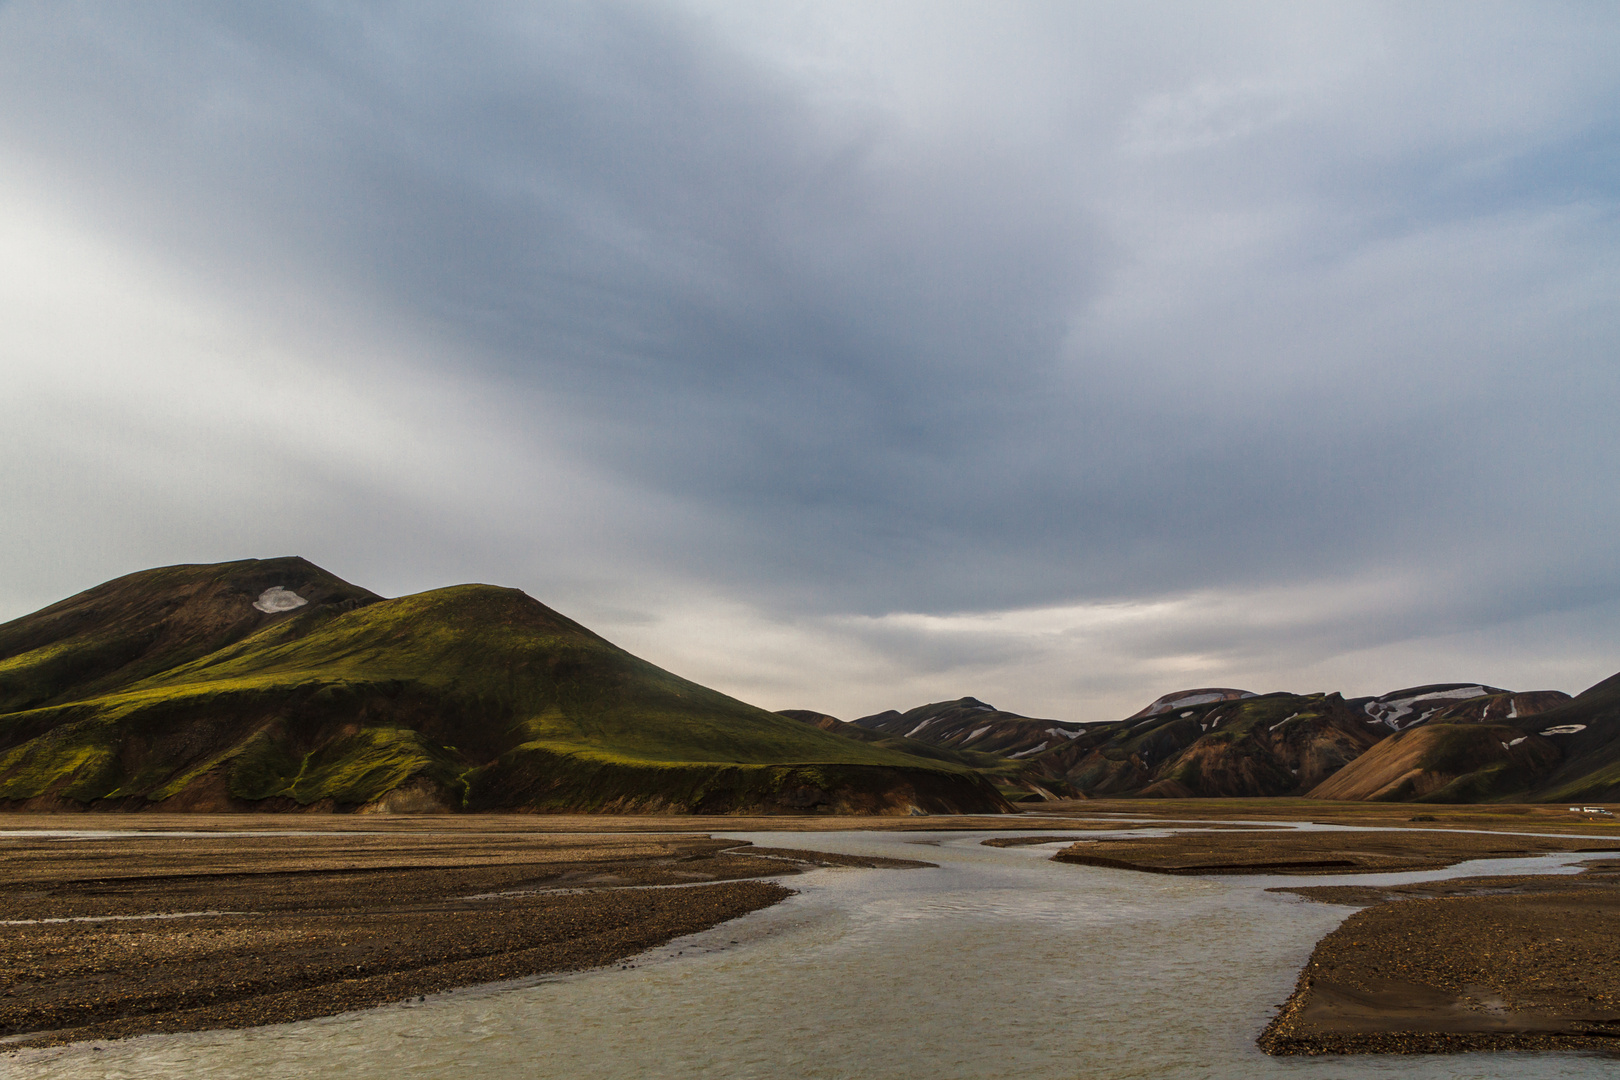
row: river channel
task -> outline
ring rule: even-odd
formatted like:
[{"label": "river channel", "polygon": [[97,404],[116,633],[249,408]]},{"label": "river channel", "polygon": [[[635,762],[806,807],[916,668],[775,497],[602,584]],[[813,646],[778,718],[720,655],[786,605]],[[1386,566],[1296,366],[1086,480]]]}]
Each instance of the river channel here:
[{"label": "river channel", "polygon": [[[1049,862],[1061,843],[1019,848],[985,848],[986,833],[725,833],[766,845],[929,860],[939,868],[912,870],[829,869],[782,879],[799,894],[774,907],[660,948],[628,966],[445,994],[415,1003],[270,1028],[141,1038],[0,1057],[0,1075],[60,1078],[191,1078],[261,1080],[331,1076],[347,1080],[714,1077],[909,1078],[1220,1078],[1578,1078],[1614,1076],[1614,1058],[1580,1054],[1478,1054],[1426,1057],[1268,1058],[1252,1041],[1287,996],[1314,943],[1351,911],[1266,892],[1267,887],[1305,880],[1270,877],[1173,877]],[[1335,876],[1334,883],[1389,881],[1550,869],[1571,863],[1569,856],[1479,862],[1430,874]]]}]

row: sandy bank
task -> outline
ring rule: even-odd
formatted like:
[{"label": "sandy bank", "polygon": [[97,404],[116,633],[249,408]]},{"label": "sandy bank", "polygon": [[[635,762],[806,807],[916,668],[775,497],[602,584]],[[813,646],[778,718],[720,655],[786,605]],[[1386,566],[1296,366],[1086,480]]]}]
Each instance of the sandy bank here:
[{"label": "sandy bank", "polygon": [[1409,829],[1381,831],[1328,831],[1188,832],[1171,836],[1118,839],[1081,839],[1055,856],[1056,861],[1167,874],[1325,874],[1411,871],[1443,868],[1468,859],[1513,857],[1556,852],[1612,852],[1620,849],[1620,844],[1579,836],[1555,837]]}]

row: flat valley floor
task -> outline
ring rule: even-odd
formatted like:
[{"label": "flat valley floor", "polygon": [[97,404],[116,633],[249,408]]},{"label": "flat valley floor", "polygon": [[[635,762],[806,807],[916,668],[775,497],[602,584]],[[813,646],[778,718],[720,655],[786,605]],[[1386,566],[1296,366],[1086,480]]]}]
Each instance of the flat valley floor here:
[{"label": "flat valley floor", "polygon": [[[1425,808],[1281,801],[1132,801],[1049,804],[1034,814],[974,818],[410,816],[73,814],[0,816],[0,1030],[7,1052],[93,1040],[287,1023],[535,976],[637,964],[648,951],[781,902],[804,872],[834,865],[867,874],[908,874],[927,869],[933,836],[1009,848],[1122,880],[1245,876],[1303,898],[1359,910],[1319,942],[1281,1011],[1252,1019],[1268,1054],[1424,1053],[1501,1049],[1605,1050],[1620,1037],[1620,827],[1549,806]],[[899,853],[850,855],[818,850],[815,833],[919,836]],[[1446,869],[1463,861],[1561,859],[1560,873],[1448,878]]]}]

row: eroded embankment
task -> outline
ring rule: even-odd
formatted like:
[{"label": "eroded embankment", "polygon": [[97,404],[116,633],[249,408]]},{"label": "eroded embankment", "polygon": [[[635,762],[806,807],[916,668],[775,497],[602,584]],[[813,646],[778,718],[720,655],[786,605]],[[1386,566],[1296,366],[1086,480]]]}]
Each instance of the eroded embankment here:
[{"label": "eroded embankment", "polygon": [[601,966],[777,902],[793,891],[756,878],[796,873],[802,865],[919,865],[772,848],[767,859],[739,853],[749,845],[697,836],[595,836],[475,835],[459,832],[426,835],[150,836],[65,841],[45,836],[0,838],[8,873],[0,891],[0,1032],[12,1048],[150,1033],[261,1025],[317,1017],[475,984]]}]

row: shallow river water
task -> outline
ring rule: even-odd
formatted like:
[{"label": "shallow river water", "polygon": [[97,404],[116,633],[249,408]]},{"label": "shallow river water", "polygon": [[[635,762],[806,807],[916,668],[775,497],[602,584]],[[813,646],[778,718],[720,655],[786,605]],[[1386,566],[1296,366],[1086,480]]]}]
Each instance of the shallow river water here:
[{"label": "shallow river water", "polygon": [[[726,834],[768,845],[922,859],[941,864],[925,871],[831,869],[783,879],[800,893],[779,905],[661,948],[624,967],[446,994],[417,1003],[262,1029],[155,1037],[0,1057],[0,1076],[71,1078],[426,1078],[812,1077],[817,1078],[1242,1078],[1530,1078],[1614,1076],[1615,1059],[1579,1053],[1277,1059],[1261,1054],[1252,1041],[1286,996],[1315,942],[1350,910],[1264,892],[1286,879],[1173,877],[1051,863],[1057,844],[1020,848],[984,848],[985,833],[851,833]],[[1555,857],[1474,863],[1442,873],[1331,878],[1334,882],[1403,880],[1549,868],[1572,861]]]}]

